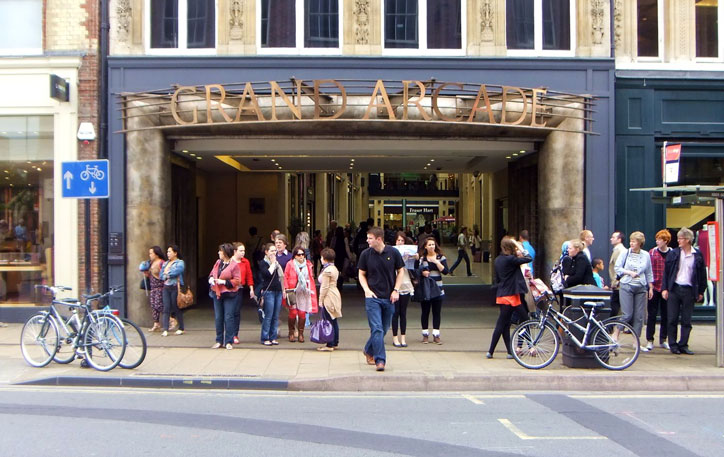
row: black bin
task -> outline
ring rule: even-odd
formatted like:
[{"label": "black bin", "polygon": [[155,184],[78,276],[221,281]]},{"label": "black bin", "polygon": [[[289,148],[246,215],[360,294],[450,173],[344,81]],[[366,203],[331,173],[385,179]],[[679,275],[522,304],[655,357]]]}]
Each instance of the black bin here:
[{"label": "black bin", "polygon": [[[600,321],[608,318],[611,314],[610,302],[612,291],[603,289],[596,286],[588,285],[579,285],[563,290],[564,308],[563,314],[580,325],[585,328],[585,319],[583,315],[583,311],[580,307],[585,301],[599,302],[603,302],[604,307],[596,309],[596,318]],[[562,346],[563,364],[572,368],[599,368],[600,366],[596,361],[592,352],[581,349],[576,345],[568,335],[564,334],[562,340]],[[580,340],[583,338],[583,332],[572,326],[569,330]]]}]

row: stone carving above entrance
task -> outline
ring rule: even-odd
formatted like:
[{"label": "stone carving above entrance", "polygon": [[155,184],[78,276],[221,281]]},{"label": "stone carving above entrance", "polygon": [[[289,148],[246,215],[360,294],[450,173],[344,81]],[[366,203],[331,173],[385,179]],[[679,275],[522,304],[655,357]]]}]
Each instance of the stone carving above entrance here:
[{"label": "stone carving above entrance", "polygon": [[243,20],[243,2],[240,0],[234,0],[230,3],[229,10],[229,21],[230,27],[229,36],[230,40],[241,40],[243,36],[243,29],[244,25]]},{"label": "stone carving above entrance", "polygon": [[360,45],[365,45],[369,44],[369,22],[370,4],[369,0],[355,0],[354,14],[355,18],[355,24],[354,28],[355,32],[355,44]]},{"label": "stone carving above entrance", "polygon": [[591,14],[592,36],[592,42],[594,45],[598,45],[602,44],[602,41],[605,34],[604,31],[604,19],[605,15],[604,6],[604,0],[591,0]]},{"label": "stone carving above entrance", "polygon": [[494,40],[494,18],[495,14],[494,7],[491,0],[484,0],[480,10],[481,42],[490,42]]},{"label": "stone carving above entrance", "polygon": [[623,0],[616,0],[614,6],[614,45],[616,50],[619,51],[623,43]]},{"label": "stone carving above entrance", "polygon": [[117,39],[120,41],[127,42],[130,34],[131,24],[131,20],[133,12],[130,4],[130,0],[119,0],[116,8],[117,20],[117,33],[118,31]]}]

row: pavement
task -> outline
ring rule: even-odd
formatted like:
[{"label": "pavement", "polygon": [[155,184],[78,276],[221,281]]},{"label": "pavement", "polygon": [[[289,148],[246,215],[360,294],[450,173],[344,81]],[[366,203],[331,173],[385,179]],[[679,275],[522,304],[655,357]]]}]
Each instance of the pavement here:
[{"label": "pavement", "polygon": [[675,392],[698,391],[724,391],[724,369],[715,367],[715,325],[695,323],[689,344],[695,355],[675,355],[658,347],[650,353],[642,353],[632,367],[620,372],[597,368],[570,368],[564,365],[561,352],[551,365],[541,370],[527,370],[508,358],[501,340],[492,360],[485,357],[498,313],[497,307],[489,303],[490,289],[480,285],[447,285],[442,317],[442,345],[420,343],[420,304],[411,303],[408,310],[407,348],[393,348],[390,331],[386,336],[388,364],[384,372],[376,372],[373,366],[367,365],[362,350],[369,333],[363,306],[363,295],[352,286],[343,290],[343,316],[340,320],[340,348],[333,352],[318,352],[314,343],[291,343],[286,340],[286,322],[281,327],[280,346],[266,347],[259,343],[260,328],[254,308],[245,308],[242,313],[241,343],[232,350],[210,348],[215,340],[212,307],[196,305],[185,313],[186,333],[180,336],[146,332],[149,349],[144,363],[136,369],[128,370],[118,368],[106,373],[84,368],[76,361],[68,365],[51,364],[43,368],[31,368],[23,359],[18,345],[22,324],[11,324],[0,329],[0,385],[22,384],[188,388],[253,389],[304,391],[540,391],[658,391]]}]

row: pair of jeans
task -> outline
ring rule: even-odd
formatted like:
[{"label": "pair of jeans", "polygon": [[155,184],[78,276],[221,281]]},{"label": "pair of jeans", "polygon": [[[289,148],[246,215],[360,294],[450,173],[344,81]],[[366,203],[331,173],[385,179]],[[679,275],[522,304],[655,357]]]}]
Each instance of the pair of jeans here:
[{"label": "pair of jeans", "polygon": [[[688,341],[691,330],[691,322],[696,296],[693,288],[689,286],[682,286],[675,284],[669,292],[667,304],[668,335],[669,345],[671,349],[688,349]],[[677,327],[679,323],[679,317],[681,317],[681,338],[677,343]]]},{"label": "pair of jeans", "polygon": [[392,316],[394,312],[394,306],[390,299],[372,298],[365,298],[365,308],[370,329],[370,336],[364,348],[364,352],[369,355],[373,356],[376,362],[386,363],[386,353],[384,343],[384,337],[387,331],[390,327]]},{"label": "pair of jeans", "polygon": [[407,309],[409,302],[411,298],[411,294],[401,294],[398,301],[394,303],[394,312],[392,320],[392,332],[393,336],[398,336],[398,321],[399,323],[399,328],[401,336],[406,334],[407,318],[406,320]]},{"label": "pair of jeans", "polygon": [[622,321],[631,324],[636,333],[637,337],[641,336],[641,331],[643,326],[644,314],[646,310],[648,291],[646,286],[639,284],[620,284],[619,296],[622,314]]},{"label": "pair of jeans", "polygon": [[336,348],[339,344],[339,328],[337,319],[332,317],[324,307],[321,308],[324,314],[325,319],[331,322],[333,330],[333,341],[326,344],[327,347],[334,347]]},{"label": "pair of jeans", "polygon": [[235,295],[231,297],[225,297],[217,298],[216,296],[213,298],[215,318],[216,342],[224,345],[233,343],[234,329],[235,319],[234,315],[237,305],[237,296]]},{"label": "pair of jeans", "polygon": [[660,291],[656,291],[654,290],[652,299],[648,301],[648,313],[646,333],[646,337],[647,341],[653,341],[655,332],[656,320],[660,309],[661,320],[659,334],[659,340],[661,344],[667,340],[667,300],[664,300]]},{"label": "pair of jeans", "polygon": [[462,260],[465,260],[467,271],[467,275],[470,276],[472,275],[469,256],[467,254],[466,250],[462,249],[458,249],[458,257],[456,261],[449,271],[452,274],[456,268]]},{"label": "pair of jeans", "polygon": [[234,317],[233,336],[237,337],[240,329],[241,311],[244,299],[245,293],[248,297],[249,293],[248,287],[244,286],[239,288],[237,295],[235,308],[234,313]]},{"label": "pair of jeans", "polygon": [[163,303],[162,324],[163,330],[167,331],[169,327],[169,318],[171,313],[175,313],[176,318],[178,322],[178,330],[184,330],[183,311],[178,308],[177,301],[178,290],[175,284],[171,286],[163,286]]},{"label": "pair of jeans", "polygon": [[263,295],[264,302],[263,307],[265,314],[261,329],[261,342],[268,341],[277,339],[279,319],[282,301],[282,291],[266,291]]},{"label": "pair of jeans", "polygon": [[440,329],[441,321],[441,311],[443,298],[441,296],[428,301],[425,300],[421,301],[421,327],[424,333],[429,329],[429,320],[430,310],[432,310],[433,322],[433,329],[438,330]]}]

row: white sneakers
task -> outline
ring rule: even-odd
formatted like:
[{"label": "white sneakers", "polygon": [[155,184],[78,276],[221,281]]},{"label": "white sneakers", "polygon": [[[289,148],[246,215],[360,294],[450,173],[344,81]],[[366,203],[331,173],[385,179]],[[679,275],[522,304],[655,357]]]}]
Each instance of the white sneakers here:
[{"label": "white sneakers", "polygon": [[646,351],[650,351],[654,349],[653,341],[648,341],[648,342],[645,348],[646,348]]},{"label": "white sneakers", "polygon": [[670,350],[670,346],[669,346],[668,342],[664,342],[660,344],[660,347],[666,349],[666,350]]}]

